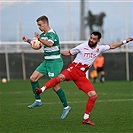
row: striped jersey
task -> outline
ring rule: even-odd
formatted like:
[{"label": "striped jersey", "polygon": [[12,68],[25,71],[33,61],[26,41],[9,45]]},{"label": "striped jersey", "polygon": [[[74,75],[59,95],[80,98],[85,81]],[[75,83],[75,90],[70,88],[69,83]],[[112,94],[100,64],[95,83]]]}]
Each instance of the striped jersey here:
[{"label": "striped jersey", "polygon": [[59,38],[56,32],[52,29],[50,29],[46,34],[42,33],[43,34],[40,34],[41,39],[48,40],[46,41],[50,41],[54,44],[53,45],[52,47],[47,47],[49,46],[44,45],[44,58],[47,59],[57,59],[61,58],[60,53],[60,47]]}]

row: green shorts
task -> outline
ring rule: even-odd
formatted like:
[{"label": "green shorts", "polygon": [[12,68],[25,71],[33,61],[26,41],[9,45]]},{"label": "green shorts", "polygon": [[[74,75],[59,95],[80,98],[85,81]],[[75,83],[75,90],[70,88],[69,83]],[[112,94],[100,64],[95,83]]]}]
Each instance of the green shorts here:
[{"label": "green shorts", "polygon": [[53,78],[59,75],[62,70],[63,66],[63,62],[62,59],[52,59],[50,60],[45,60],[36,68],[36,72],[37,71],[44,75],[44,76],[48,76],[49,78]]}]

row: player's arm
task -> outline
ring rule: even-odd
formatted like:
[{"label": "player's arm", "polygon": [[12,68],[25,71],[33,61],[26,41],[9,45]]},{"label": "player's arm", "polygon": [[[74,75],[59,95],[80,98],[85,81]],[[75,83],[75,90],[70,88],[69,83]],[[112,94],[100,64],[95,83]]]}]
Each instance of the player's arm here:
[{"label": "player's arm", "polygon": [[51,41],[45,40],[41,38],[40,39],[40,34],[36,32],[35,31],[35,35],[42,44],[48,46],[48,47],[52,47],[53,46],[53,42]]},{"label": "player's arm", "polygon": [[80,49],[80,45],[76,46],[76,47],[69,50],[59,52],[61,53],[61,54],[65,56],[69,56],[77,54],[81,51],[78,50]]},{"label": "player's arm", "polygon": [[44,45],[49,46],[47,47],[52,47],[53,46],[53,42],[51,41],[46,40],[39,38],[37,39]]},{"label": "player's arm", "polygon": [[28,39],[28,37],[24,36],[22,38],[23,41],[29,43],[30,45],[31,39]]},{"label": "player's arm", "polygon": [[127,38],[127,39],[121,42],[117,42],[117,43],[110,44],[110,48],[113,49],[114,49],[121,46],[122,45],[127,43],[131,41],[133,41],[133,38]]},{"label": "player's arm", "polygon": [[70,50],[65,50],[67,51],[61,51],[60,53],[65,56],[70,56],[71,55]]}]

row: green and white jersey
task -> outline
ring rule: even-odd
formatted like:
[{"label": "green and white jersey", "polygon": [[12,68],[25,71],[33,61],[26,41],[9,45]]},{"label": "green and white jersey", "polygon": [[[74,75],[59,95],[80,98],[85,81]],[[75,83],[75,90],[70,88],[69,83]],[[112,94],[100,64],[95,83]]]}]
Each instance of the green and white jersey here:
[{"label": "green and white jersey", "polygon": [[52,29],[50,29],[46,34],[42,33],[40,36],[42,39],[50,41],[54,44],[53,45],[52,47],[47,47],[49,46],[44,45],[44,57],[46,60],[49,59],[57,59],[61,58],[60,51],[60,47],[59,38],[56,32]]}]

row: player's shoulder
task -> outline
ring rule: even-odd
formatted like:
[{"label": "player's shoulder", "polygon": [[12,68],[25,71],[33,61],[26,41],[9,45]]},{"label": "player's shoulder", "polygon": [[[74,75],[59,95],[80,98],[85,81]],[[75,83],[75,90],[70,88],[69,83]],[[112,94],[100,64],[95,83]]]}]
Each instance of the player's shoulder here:
[{"label": "player's shoulder", "polygon": [[48,34],[57,34],[55,30],[51,28],[48,32]]},{"label": "player's shoulder", "polygon": [[88,42],[86,40],[85,42],[83,42],[80,44],[78,45],[83,46],[87,45],[88,47]]},{"label": "player's shoulder", "polygon": [[98,44],[97,47],[109,47],[109,45],[107,44]]},{"label": "player's shoulder", "polygon": [[79,44],[75,47],[78,49],[82,49],[82,48],[87,46],[87,42],[84,42]]},{"label": "player's shoulder", "polygon": [[102,50],[103,51],[109,50],[110,49],[110,45],[106,44],[99,44],[98,43],[97,48]]}]

